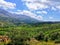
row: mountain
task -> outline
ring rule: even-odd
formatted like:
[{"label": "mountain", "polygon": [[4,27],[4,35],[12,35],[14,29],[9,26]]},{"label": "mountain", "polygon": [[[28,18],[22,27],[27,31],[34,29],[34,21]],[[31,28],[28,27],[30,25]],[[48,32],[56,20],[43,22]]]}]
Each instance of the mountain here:
[{"label": "mountain", "polygon": [[14,23],[23,23],[21,22],[26,23],[35,23],[39,22],[39,21],[35,19],[25,15],[21,15],[13,14],[3,9],[0,9],[0,21],[2,21]]}]

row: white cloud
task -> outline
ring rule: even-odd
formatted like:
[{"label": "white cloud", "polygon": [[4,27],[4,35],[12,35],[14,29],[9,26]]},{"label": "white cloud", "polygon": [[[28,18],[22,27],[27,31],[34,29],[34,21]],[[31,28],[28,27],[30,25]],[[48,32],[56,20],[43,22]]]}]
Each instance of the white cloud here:
[{"label": "white cloud", "polygon": [[[22,0],[24,4],[25,5],[29,8],[27,9],[34,10],[40,10],[38,9],[42,10],[48,8],[52,7],[51,8],[51,9],[55,10],[60,9],[60,6],[56,6],[59,5],[60,5],[60,1],[56,0]],[[54,8],[53,9],[53,7],[54,7]],[[58,9],[56,9],[56,8],[57,8]]]},{"label": "white cloud", "polygon": [[53,19],[53,17],[49,17],[49,19]]},{"label": "white cloud", "polygon": [[54,7],[52,7],[52,10],[56,11],[57,9]]},{"label": "white cloud", "polygon": [[47,14],[47,11],[37,11],[38,14]]},{"label": "white cloud", "polygon": [[[24,3],[28,8],[28,9],[33,10],[41,9],[45,9],[48,8],[48,5],[45,4],[40,2],[39,0],[22,0]],[[42,0],[40,1],[44,2]]]},{"label": "white cloud", "polygon": [[55,7],[59,9],[60,9],[60,5],[58,6]]},{"label": "white cloud", "polygon": [[38,20],[43,20],[43,17],[40,15],[36,15],[36,14],[26,10],[21,11],[21,10],[16,11],[18,12],[12,12],[19,15],[23,14],[21,15],[25,15]]},{"label": "white cloud", "polygon": [[44,4],[40,3],[26,3],[26,5],[29,9],[33,10],[42,9],[48,8],[48,6]]},{"label": "white cloud", "polygon": [[13,9],[17,6],[16,5],[15,3],[8,2],[4,0],[0,0],[0,7],[6,9]]}]

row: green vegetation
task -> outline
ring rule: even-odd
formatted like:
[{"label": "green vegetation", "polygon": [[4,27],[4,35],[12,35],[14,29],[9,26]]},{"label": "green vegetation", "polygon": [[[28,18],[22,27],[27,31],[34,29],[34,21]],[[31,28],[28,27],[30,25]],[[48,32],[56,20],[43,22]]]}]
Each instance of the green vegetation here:
[{"label": "green vegetation", "polygon": [[7,44],[3,42],[0,42],[1,44],[0,45],[57,45],[55,44],[60,43],[60,23],[42,23],[28,24],[23,23],[19,24],[21,23],[15,25],[15,24],[10,23],[6,22],[8,23],[4,22],[0,22],[0,35],[3,36],[8,36],[9,37],[11,41],[8,43]]}]

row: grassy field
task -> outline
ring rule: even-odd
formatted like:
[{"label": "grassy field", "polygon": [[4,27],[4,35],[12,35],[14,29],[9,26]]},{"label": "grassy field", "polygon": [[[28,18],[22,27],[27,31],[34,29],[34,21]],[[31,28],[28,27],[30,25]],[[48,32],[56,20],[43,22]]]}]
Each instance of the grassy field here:
[{"label": "grassy field", "polygon": [[[45,23],[47,24],[37,24],[35,25],[31,24],[33,25],[28,24],[24,24],[17,26],[9,26],[9,25],[6,27],[1,27],[0,25],[0,35],[4,36],[8,36],[11,40],[12,41],[8,44],[13,45],[28,45],[26,44],[30,45],[59,45],[60,43],[60,23],[55,23],[49,24]],[[5,45],[3,43],[1,44],[0,45]],[[6,45],[8,45],[7,43]],[[57,44],[56,43],[57,41]]]}]

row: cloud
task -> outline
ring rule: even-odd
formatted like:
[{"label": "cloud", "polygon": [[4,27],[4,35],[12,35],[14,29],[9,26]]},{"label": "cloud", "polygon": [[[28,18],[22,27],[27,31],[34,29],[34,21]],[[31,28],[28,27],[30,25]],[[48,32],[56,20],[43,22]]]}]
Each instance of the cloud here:
[{"label": "cloud", "polygon": [[4,0],[0,0],[0,7],[6,9],[15,9],[16,5],[15,3],[8,2]]},{"label": "cloud", "polygon": [[49,17],[49,19],[53,19],[53,17]]},{"label": "cloud", "polygon": [[[22,0],[24,3],[28,8],[28,9],[33,10],[44,9],[48,8],[48,5],[45,4],[40,2],[39,0]],[[44,2],[42,0],[40,1]]]},{"label": "cloud", "polygon": [[48,8],[48,6],[44,4],[36,3],[26,3],[26,5],[29,9],[33,10],[42,9]]},{"label": "cloud", "polygon": [[36,14],[26,10],[21,11],[23,10],[19,10],[16,12],[11,12],[19,15],[25,15],[38,20],[41,21],[39,20],[43,20],[43,17],[40,15],[36,15]]},{"label": "cloud", "polygon": [[51,0],[49,1],[60,2],[60,0]]},{"label": "cloud", "polygon": [[55,10],[55,11],[60,9],[60,0],[48,0],[48,3],[47,3],[51,8],[51,9]]},{"label": "cloud", "polygon": [[45,11],[37,11],[37,14],[47,14],[49,12]]},{"label": "cloud", "polygon": [[56,11],[57,9],[54,7],[52,7],[52,10]]},{"label": "cloud", "polygon": [[60,9],[60,5],[58,6],[55,7],[59,9]]},{"label": "cloud", "polygon": [[[60,6],[57,5],[60,5],[60,0],[22,0],[23,3],[25,3],[23,4],[27,6],[29,10],[41,10],[49,8],[54,10],[60,9]],[[53,9],[53,7],[54,7],[54,8]],[[56,8],[57,8],[58,9],[56,9]]]}]

